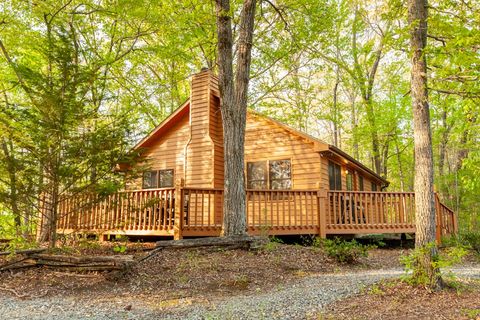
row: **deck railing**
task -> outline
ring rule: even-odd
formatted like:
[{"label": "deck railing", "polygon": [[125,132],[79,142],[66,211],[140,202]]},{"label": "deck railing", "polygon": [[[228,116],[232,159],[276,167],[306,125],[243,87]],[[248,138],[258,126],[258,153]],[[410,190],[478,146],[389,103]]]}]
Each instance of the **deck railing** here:
[{"label": "deck railing", "polygon": [[154,189],[120,192],[105,196],[90,194],[86,194],[73,197],[66,197],[60,201],[58,212],[59,220],[57,226],[58,229],[103,231],[108,230],[169,230],[173,229],[174,212],[174,188],[163,188],[161,189]]},{"label": "deck railing", "polygon": [[382,192],[338,191],[329,191],[327,217],[327,230],[340,233],[348,233],[356,229],[366,229],[374,232],[378,230],[386,230],[402,232],[408,232],[415,229],[415,204],[414,193],[402,192]]},{"label": "deck railing", "polygon": [[[324,234],[387,233],[400,233],[415,232],[415,193],[398,192],[320,191],[316,190],[246,190],[247,232],[255,234]],[[108,232],[110,230],[121,230],[128,234],[174,234],[174,228],[179,234],[200,235],[215,235],[220,233],[223,219],[223,189],[179,187],[175,188],[153,189],[121,192],[103,197],[90,194],[63,199],[58,206],[59,215],[58,230],[67,230]],[[443,204],[436,194],[437,224],[437,238],[457,231],[455,213]]]}]

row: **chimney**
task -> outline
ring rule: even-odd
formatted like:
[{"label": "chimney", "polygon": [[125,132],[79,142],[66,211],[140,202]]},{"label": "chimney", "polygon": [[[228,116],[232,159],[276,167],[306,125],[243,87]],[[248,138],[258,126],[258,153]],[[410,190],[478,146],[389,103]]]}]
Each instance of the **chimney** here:
[{"label": "chimney", "polygon": [[211,188],[223,186],[223,130],[219,105],[220,103],[217,77],[208,68],[202,68],[201,72],[193,75],[191,82],[190,111],[190,139],[186,149],[186,163],[185,178],[187,186]]}]

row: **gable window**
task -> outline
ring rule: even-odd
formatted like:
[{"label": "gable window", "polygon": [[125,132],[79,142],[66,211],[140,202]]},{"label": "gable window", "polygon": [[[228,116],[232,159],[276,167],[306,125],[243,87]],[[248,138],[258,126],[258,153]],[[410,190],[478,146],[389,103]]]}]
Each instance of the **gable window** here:
[{"label": "gable window", "polygon": [[373,192],[377,191],[377,185],[373,182],[371,182],[371,191],[375,191]]},{"label": "gable window", "polygon": [[358,179],[359,185],[358,183],[359,189],[359,191],[364,191],[364,183],[363,176],[358,176],[359,180]]},{"label": "gable window", "polygon": [[292,184],[291,177],[291,164],[290,160],[272,160],[268,161],[247,162],[247,189],[290,189]]},{"label": "gable window", "polygon": [[342,189],[341,176],[341,166],[331,161],[330,160],[328,165],[329,177],[329,184],[330,190],[340,190]]},{"label": "gable window", "polygon": [[347,191],[353,191],[353,174],[351,172],[347,171],[346,176],[346,185]]},{"label": "gable window", "polygon": [[166,169],[164,170],[147,171],[143,173],[143,189],[160,188],[174,187],[174,169]]}]

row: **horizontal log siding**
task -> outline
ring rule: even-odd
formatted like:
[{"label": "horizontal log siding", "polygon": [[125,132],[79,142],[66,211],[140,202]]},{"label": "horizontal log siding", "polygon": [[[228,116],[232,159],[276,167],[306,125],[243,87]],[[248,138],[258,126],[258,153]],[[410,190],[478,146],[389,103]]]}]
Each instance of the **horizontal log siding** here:
[{"label": "horizontal log siding", "polygon": [[211,136],[211,115],[212,91],[212,87],[216,87],[216,82],[210,72],[203,72],[193,76],[191,85],[190,112],[191,139],[188,144],[187,149],[187,160],[185,182],[186,186],[199,187],[214,187],[214,143]]},{"label": "horizontal log siding", "polygon": [[245,162],[287,159],[291,159],[292,181],[292,185],[293,189],[316,189],[321,179],[320,172],[320,157],[319,153],[314,151],[312,143],[305,140],[292,134],[286,130],[271,123],[271,122],[253,114],[248,114],[247,119],[245,142]]},{"label": "horizontal log siding", "polygon": [[[174,169],[175,178],[182,178],[184,175],[184,168],[185,146],[189,138],[189,120],[187,115],[170,130],[170,131],[144,152],[143,156],[146,161],[145,163],[140,163],[139,166],[144,166],[153,170]],[[138,177],[131,182],[127,184],[127,190],[137,190],[142,188],[142,178]]]}]

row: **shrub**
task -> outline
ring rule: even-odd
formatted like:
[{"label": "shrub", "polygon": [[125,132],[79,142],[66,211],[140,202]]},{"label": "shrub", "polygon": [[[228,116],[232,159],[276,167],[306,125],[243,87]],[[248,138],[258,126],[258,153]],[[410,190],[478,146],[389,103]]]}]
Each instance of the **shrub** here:
[{"label": "shrub", "polygon": [[[425,271],[418,267],[418,261],[431,250],[435,245],[435,243],[431,243],[421,248],[417,248],[408,255],[402,256],[399,261],[404,265],[405,270],[405,274],[401,279],[411,285],[419,285],[428,286],[432,283],[432,279],[430,277]],[[431,262],[432,267],[439,272],[443,269],[447,269],[461,261],[463,257],[467,254],[467,250],[461,246],[453,246],[434,256]],[[454,278],[453,274],[450,272],[443,275],[445,275],[452,279]]]},{"label": "shrub", "polygon": [[479,254],[480,254],[480,232],[477,232],[471,231],[462,234],[461,233],[459,237],[461,242],[462,243],[475,251]]},{"label": "shrub", "polygon": [[368,251],[376,247],[377,246],[371,245],[363,245],[359,243],[356,240],[348,241],[337,237],[333,239],[325,239],[323,242],[323,247],[326,253],[329,257],[334,258],[337,262],[344,263],[354,263],[358,262],[359,258],[368,256]]},{"label": "shrub", "polygon": [[480,254],[480,232],[470,231],[461,233],[457,235],[453,235],[449,237],[442,239],[442,244],[447,247],[461,247],[466,249],[475,251],[478,254]]}]

